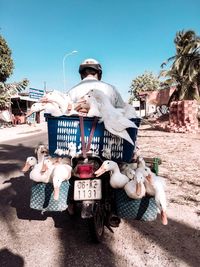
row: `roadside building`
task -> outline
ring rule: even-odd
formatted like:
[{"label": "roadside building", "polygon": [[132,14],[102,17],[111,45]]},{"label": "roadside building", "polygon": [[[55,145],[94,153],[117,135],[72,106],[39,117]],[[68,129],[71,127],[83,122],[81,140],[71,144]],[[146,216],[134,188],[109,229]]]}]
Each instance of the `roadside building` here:
[{"label": "roadside building", "polygon": [[132,102],[132,106],[135,108],[136,112],[137,115],[141,117],[144,117],[145,115],[145,113],[144,102],[143,102],[139,100],[136,100]]},{"label": "roadside building", "polygon": [[142,92],[139,94],[140,98],[140,109],[142,113],[141,117],[142,116],[148,116],[156,112],[159,112],[159,110],[166,108],[170,97],[174,91],[175,89],[175,87],[170,87],[172,88],[167,88],[159,90],[153,91],[148,91]]},{"label": "roadside building", "polygon": [[[37,100],[39,99],[30,98],[28,94],[29,93],[20,93],[11,97],[11,110],[14,124],[23,124],[27,122],[27,120],[26,115],[32,105],[33,104],[39,101]],[[35,122],[39,123],[40,119],[38,118],[40,117],[39,114],[37,114],[33,117]]]},{"label": "roadside building", "polygon": [[44,90],[43,89],[29,88],[27,92],[19,93],[11,97],[11,111],[13,119],[13,123],[16,124],[21,124],[28,123],[30,124],[39,123],[44,120],[44,117],[42,112],[37,112],[28,117],[26,117],[26,115],[30,109],[32,105],[38,101],[44,94]]}]

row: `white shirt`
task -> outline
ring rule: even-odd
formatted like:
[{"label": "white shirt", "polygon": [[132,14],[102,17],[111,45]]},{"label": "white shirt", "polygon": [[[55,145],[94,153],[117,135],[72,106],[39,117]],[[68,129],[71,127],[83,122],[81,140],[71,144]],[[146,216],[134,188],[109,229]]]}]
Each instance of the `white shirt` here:
[{"label": "white shirt", "polygon": [[84,78],[80,83],[68,91],[68,93],[73,102],[77,102],[77,101],[91,90],[93,89],[97,89],[101,91],[106,94],[109,98],[113,106],[117,108],[123,108],[124,106],[124,102],[121,96],[114,86],[113,86],[109,84],[98,80],[94,77],[93,76],[89,76],[89,77]]}]

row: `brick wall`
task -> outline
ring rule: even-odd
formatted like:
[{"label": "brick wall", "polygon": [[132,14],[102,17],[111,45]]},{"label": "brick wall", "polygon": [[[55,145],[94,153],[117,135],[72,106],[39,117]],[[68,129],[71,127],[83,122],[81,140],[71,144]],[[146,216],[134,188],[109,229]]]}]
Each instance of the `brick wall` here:
[{"label": "brick wall", "polygon": [[196,133],[198,130],[198,125],[197,112],[198,108],[197,101],[193,100],[185,100],[181,101],[177,101],[171,102],[170,109],[168,130],[172,132],[183,132],[183,133],[187,132]]}]

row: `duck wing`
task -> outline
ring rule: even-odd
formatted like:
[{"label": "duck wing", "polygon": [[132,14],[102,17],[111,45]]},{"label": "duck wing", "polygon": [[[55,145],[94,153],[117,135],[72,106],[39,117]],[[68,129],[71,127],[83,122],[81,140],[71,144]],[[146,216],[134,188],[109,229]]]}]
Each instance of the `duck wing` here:
[{"label": "duck wing", "polygon": [[116,122],[117,128],[118,126],[121,127],[121,129],[132,128],[138,128],[135,123],[123,116],[122,116],[118,117],[118,118]]},{"label": "duck wing", "polygon": [[123,110],[123,115],[127,118],[129,119],[134,118],[138,118],[138,116],[134,107],[131,105],[127,103],[126,102]]},{"label": "duck wing", "polygon": [[62,111],[60,110],[59,106],[58,106],[54,103],[47,103],[45,106],[45,111],[46,113],[50,113],[51,115],[56,117],[64,115]]},{"label": "duck wing", "polygon": [[103,109],[101,106],[100,112],[104,121],[107,120],[107,121],[109,120],[112,125],[113,123],[113,128],[117,131],[121,131],[126,129],[127,128],[138,128],[135,123],[123,116],[122,115],[120,112],[117,112],[117,109],[114,108],[109,110],[108,111],[106,107]]},{"label": "duck wing", "polygon": [[116,125],[112,123],[109,122],[111,121],[107,122],[104,119],[104,124],[106,129],[112,134],[122,138],[123,139],[127,140],[130,144],[134,145],[133,141],[130,136],[126,130],[118,131],[116,131]]}]

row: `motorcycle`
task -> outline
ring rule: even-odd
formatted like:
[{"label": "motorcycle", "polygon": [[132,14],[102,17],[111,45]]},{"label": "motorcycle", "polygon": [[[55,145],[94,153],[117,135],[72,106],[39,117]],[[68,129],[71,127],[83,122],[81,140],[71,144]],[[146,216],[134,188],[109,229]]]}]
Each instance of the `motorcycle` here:
[{"label": "motorcycle", "polygon": [[76,210],[79,208],[80,212],[81,218],[86,219],[88,222],[90,233],[93,241],[98,242],[102,240],[104,233],[104,228],[106,227],[113,232],[111,227],[115,227],[119,226],[120,220],[115,214],[114,199],[114,192],[109,183],[110,176],[108,172],[104,174],[97,179],[94,174],[96,170],[100,167],[103,161],[100,157],[94,156],[89,156],[86,158],[81,157],[79,158],[74,158],[72,165],[73,167],[73,175],[71,179],[70,178],[72,193],[72,197],[69,206]]},{"label": "motorcycle", "polygon": [[[60,149],[66,154],[70,154],[70,147],[73,147],[72,168],[72,176],[69,181],[70,185],[68,200],[68,210],[80,210],[80,216],[88,221],[90,232],[94,241],[99,242],[102,240],[104,233],[104,228],[106,227],[113,232],[112,227],[116,227],[119,226],[120,220],[116,214],[115,203],[115,194],[114,190],[110,185],[110,173],[105,173],[97,178],[95,175],[95,171],[102,165],[103,161],[107,159],[104,153],[109,147],[111,152],[110,159],[118,162],[123,161],[128,162],[132,159],[134,148],[125,140],[117,138],[108,132],[105,128],[103,122],[99,122],[97,117],[92,118],[77,116],[68,116],[54,117],[48,114],[45,115],[47,121],[48,127],[49,151],[50,155],[55,155],[55,150]],[[137,134],[137,129],[133,128],[128,129],[131,138],[135,141]],[[139,127],[140,119],[135,119],[135,121]],[[90,149],[93,147],[93,151]]]}]

